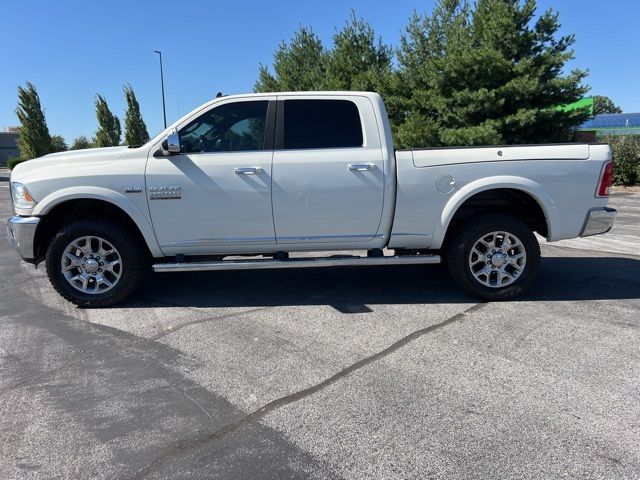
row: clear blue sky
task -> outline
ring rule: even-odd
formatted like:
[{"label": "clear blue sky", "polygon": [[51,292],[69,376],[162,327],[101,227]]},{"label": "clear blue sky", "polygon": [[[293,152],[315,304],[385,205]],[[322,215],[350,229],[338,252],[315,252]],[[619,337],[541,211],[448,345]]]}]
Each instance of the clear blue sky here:
[{"label": "clear blue sky", "polygon": [[[168,123],[215,96],[215,92],[238,93],[251,91],[261,62],[270,64],[273,53],[281,40],[287,40],[300,25],[311,26],[328,47],[336,27],[342,26],[352,9],[371,23],[383,41],[397,45],[402,31],[413,11],[430,12],[435,1],[330,0],[316,1],[291,0],[214,2],[201,0],[152,2],[111,0],[107,2],[8,0],[2,5],[0,88],[0,127],[18,124],[13,111],[17,101],[16,87],[27,81],[34,82],[40,95],[50,131],[64,136],[68,142],[80,135],[92,136],[96,128],[93,99],[97,91],[105,96],[112,110],[122,119],[125,108],[121,85],[129,82],[136,92],[151,136],[162,129],[162,115],[157,50],[163,50]],[[627,112],[640,112],[640,64],[635,32],[640,18],[640,2],[636,0],[539,0],[539,12],[551,6],[560,12],[563,33],[576,33],[575,58],[571,68],[589,68],[591,93],[608,95]]]}]

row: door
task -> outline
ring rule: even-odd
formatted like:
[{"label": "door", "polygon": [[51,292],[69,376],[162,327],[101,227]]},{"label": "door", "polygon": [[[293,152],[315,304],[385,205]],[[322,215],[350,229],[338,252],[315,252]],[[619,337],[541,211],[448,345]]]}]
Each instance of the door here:
[{"label": "door", "polygon": [[[354,242],[367,242],[376,238],[382,214],[384,190],[384,164],[372,104],[366,97],[339,99],[332,97],[295,98],[279,100],[273,168],[273,206],[277,243],[319,243],[348,244]],[[368,124],[362,120],[368,115]]]},{"label": "door", "polygon": [[152,157],[148,160],[146,178],[150,211],[157,238],[165,254],[190,254],[223,253],[235,251],[248,244],[257,245],[275,244],[271,196],[273,128],[275,105],[267,100],[251,101],[239,101],[235,100],[215,106],[179,129],[181,153],[168,157]]}]

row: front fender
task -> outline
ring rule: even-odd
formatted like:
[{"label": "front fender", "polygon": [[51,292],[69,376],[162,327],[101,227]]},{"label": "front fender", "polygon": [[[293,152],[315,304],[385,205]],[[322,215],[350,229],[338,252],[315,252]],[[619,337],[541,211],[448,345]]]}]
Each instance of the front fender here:
[{"label": "front fender", "polygon": [[432,248],[441,248],[449,225],[455,214],[465,201],[475,195],[484,191],[499,189],[508,189],[519,190],[528,194],[535,199],[540,206],[544,214],[548,230],[548,239],[552,239],[555,233],[560,231],[558,208],[554,200],[542,185],[529,179],[515,176],[494,176],[481,179],[468,183],[459,190],[449,199],[442,212],[439,223],[435,227],[433,238]]},{"label": "front fender", "polygon": [[107,188],[91,186],[77,186],[58,190],[48,195],[39,202],[35,207],[32,213],[33,216],[44,216],[56,206],[69,200],[86,199],[90,199],[101,200],[112,204],[118,207],[126,213],[134,222],[138,227],[151,253],[155,257],[159,257],[163,255],[158,243],[152,226],[148,218],[138,206],[123,194]]}]

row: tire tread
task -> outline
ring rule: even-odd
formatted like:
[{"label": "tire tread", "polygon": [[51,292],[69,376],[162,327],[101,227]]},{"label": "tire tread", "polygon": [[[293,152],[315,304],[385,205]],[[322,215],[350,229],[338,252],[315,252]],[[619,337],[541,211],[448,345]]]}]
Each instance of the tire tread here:
[{"label": "tire tread", "polygon": [[[509,215],[501,214],[483,214],[460,226],[453,236],[448,246],[446,255],[449,272],[456,283],[464,290],[476,296],[489,300],[499,301],[512,299],[524,293],[531,285],[535,279],[541,259],[540,246],[530,227],[520,220]],[[468,268],[468,257],[472,242],[474,242],[484,234],[496,230],[503,230],[514,234],[523,242],[527,256],[527,264],[523,273],[514,283],[503,288],[492,288],[479,284],[472,276]]]},{"label": "tire tread", "polygon": [[[145,252],[138,240],[128,233],[126,229],[119,223],[111,220],[99,218],[89,218],[74,221],[64,226],[55,234],[48,247],[45,258],[45,262],[48,279],[57,293],[70,302],[80,307],[106,307],[119,303],[129,296],[138,286],[145,272],[146,257]],[[115,287],[104,294],[88,295],[75,290],[62,276],[60,271],[60,256],[70,241],[75,237],[94,234],[102,236],[114,244],[123,259],[124,270],[123,274]]]}]

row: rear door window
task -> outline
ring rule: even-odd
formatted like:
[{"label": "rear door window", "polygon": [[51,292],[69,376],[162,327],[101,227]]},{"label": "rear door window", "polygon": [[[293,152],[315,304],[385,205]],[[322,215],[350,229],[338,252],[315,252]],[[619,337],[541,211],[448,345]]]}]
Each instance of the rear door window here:
[{"label": "rear door window", "polygon": [[363,147],[363,135],[361,121],[357,106],[352,101],[344,100],[301,100],[293,99],[284,101],[284,149],[315,149]]}]

